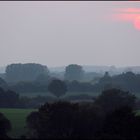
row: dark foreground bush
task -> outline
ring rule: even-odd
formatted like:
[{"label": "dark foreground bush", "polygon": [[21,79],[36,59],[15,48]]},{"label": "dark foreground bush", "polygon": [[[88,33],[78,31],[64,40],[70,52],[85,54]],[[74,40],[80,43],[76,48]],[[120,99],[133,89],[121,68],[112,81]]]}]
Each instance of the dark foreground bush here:
[{"label": "dark foreground bush", "polygon": [[9,139],[8,135],[7,134],[11,129],[11,124],[9,120],[1,113],[0,114],[0,139]]},{"label": "dark foreground bush", "polygon": [[79,105],[75,103],[61,102],[54,102],[56,103],[48,104],[48,103],[44,105],[40,108],[38,112],[34,112],[30,114],[27,118],[27,125],[30,131],[29,137],[44,138],[89,138],[94,136],[96,132],[100,129],[101,123],[101,116],[98,112],[98,108],[90,107],[88,108],[83,106],[79,107]]},{"label": "dark foreground bush", "polygon": [[[102,95],[94,102],[86,102],[74,103],[59,101],[52,103],[47,103],[40,107],[38,112],[33,112],[28,116],[26,121],[27,123],[27,127],[29,130],[28,134],[28,138],[39,138],[43,139],[52,138],[69,138],[84,139],[82,138],[89,139],[126,139],[124,140],[131,139],[140,139],[140,116],[136,116],[133,109],[133,106],[135,102],[135,98],[129,93],[114,89],[110,90],[104,91]],[[105,110],[105,107],[109,107],[109,105],[112,105],[111,108]],[[112,98],[113,100],[115,103],[112,102]],[[116,102],[115,100],[116,97]]]}]

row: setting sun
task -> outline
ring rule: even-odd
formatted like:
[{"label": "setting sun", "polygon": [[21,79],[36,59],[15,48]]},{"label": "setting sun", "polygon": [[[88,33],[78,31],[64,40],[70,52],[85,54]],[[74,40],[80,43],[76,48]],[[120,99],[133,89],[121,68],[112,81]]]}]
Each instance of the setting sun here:
[{"label": "setting sun", "polygon": [[112,19],[115,20],[125,22],[131,22],[133,25],[135,29],[140,30],[140,9],[138,8],[125,8],[121,9],[115,9],[114,11],[118,13],[113,14]]},{"label": "setting sun", "polygon": [[140,30],[140,16],[138,16],[134,21],[134,26],[136,29]]}]

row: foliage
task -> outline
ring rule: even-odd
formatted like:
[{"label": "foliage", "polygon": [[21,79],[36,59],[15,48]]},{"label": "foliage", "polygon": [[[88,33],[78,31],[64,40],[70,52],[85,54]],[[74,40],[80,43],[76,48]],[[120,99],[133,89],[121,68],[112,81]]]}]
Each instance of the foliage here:
[{"label": "foliage", "polygon": [[8,82],[12,82],[27,81],[33,81],[41,74],[48,74],[48,72],[49,72],[47,67],[40,64],[31,63],[28,63],[24,64],[12,64],[7,66],[6,69],[6,79]]},{"label": "foliage", "polygon": [[41,106],[38,112],[32,112],[27,118],[26,123],[27,121],[27,126],[29,129],[28,138],[46,139],[49,138],[69,138],[84,139],[82,138],[91,139],[99,139],[97,140],[106,139],[139,139],[140,137],[139,131],[140,129],[140,116],[136,116],[133,110],[130,106],[123,106],[105,114],[103,109],[93,103],[87,103],[85,104],[64,102],[60,101],[62,102],[46,103],[45,105]]},{"label": "foliage", "polygon": [[8,87],[8,85],[6,81],[1,78],[0,79],[0,87],[4,88],[2,89],[7,89]]},{"label": "foliage", "polygon": [[[29,136],[36,136],[36,138],[89,138],[94,135],[98,130],[101,124],[101,115],[98,113],[96,113],[98,109],[93,107],[89,108],[91,107],[88,108],[82,105],[79,107],[80,106],[76,103],[62,102],[55,102],[50,104],[48,103],[44,104],[46,105],[41,106],[38,113],[36,112],[30,114],[27,118],[27,127],[31,129],[30,130],[31,135]],[[36,120],[37,120],[36,123],[32,123]]]},{"label": "foliage", "polygon": [[95,105],[96,104],[102,107],[105,112],[109,112],[124,106],[129,106],[133,108],[135,104],[135,100],[137,98],[132,94],[128,92],[123,91],[119,89],[114,89],[116,88],[112,89],[104,90],[101,95],[99,95],[95,101]]},{"label": "foliage", "polygon": [[123,107],[122,107],[113,111],[113,112],[107,114],[106,118],[105,119],[103,127],[103,131],[102,134],[105,133],[109,136],[112,136],[112,140],[113,138],[128,139],[139,139],[140,137],[139,131],[140,129],[140,116],[136,116],[131,107],[125,106]]},{"label": "foliage", "polygon": [[78,81],[82,79],[84,75],[84,70],[83,72],[82,66],[75,64],[71,64],[67,66],[65,70],[65,79],[68,80],[73,81],[74,80],[78,80]]},{"label": "foliage", "polygon": [[4,91],[1,87],[0,89],[0,107],[11,107],[12,108],[13,107],[22,106],[20,103],[19,98],[19,94],[18,94],[15,92],[10,90]]},{"label": "foliage", "polygon": [[50,84],[48,86],[48,90],[53,94],[58,97],[62,96],[63,95],[67,92],[67,87],[65,83],[65,82],[62,81],[58,79],[53,79],[55,80],[52,80]]},{"label": "foliage", "polygon": [[22,135],[25,135],[27,131],[26,126],[25,128],[26,118],[32,111],[35,111],[35,109],[18,109],[0,108],[0,112],[2,112],[11,123],[12,127],[12,129],[9,133],[8,131],[8,136],[10,136],[12,138],[18,138]]},{"label": "foliage", "polygon": [[48,83],[46,82],[44,83],[43,81],[43,85],[41,82],[33,81],[35,82],[18,82],[15,84],[10,86],[10,90],[11,89],[17,92],[26,92],[24,93],[31,92],[47,92],[48,90]]},{"label": "foliage", "polygon": [[118,88],[124,90],[126,90],[132,92],[139,92],[140,90],[140,85],[139,87],[140,79],[140,74],[135,74],[132,72],[128,72],[124,73],[117,75],[112,76],[112,77],[108,75],[106,75],[107,73],[100,79],[98,83],[94,85],[94,88],[102,90],[110,88]]},{"label": "foliage", "polygon": [[9,120],[1,113],[0,114],[0,139],[5,139],[9,138],[7,135],[7,134],[11,129],[11,124]]}]

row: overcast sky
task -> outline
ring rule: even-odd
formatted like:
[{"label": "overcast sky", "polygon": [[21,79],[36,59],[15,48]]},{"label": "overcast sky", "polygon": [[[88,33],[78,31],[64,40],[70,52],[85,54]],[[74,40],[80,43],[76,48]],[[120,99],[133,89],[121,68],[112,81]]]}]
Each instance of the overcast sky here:
[{"label": "overcast sky", "polygon": [[51,2],[49,1],[41,2],[31,1],[9,2],[11,1],[4,2],[0,1],[0,66],[6,65],[12,63],[25,63],[32,62],[44,64],[50,67],[53,66],[60,66],[67,65],[73,63],[84,65],[110,65],[121,66],[140,65],[140,2],[120,2],[122,1],[114,2],[116,1],[109,2],[105,1],[93,2],[95,1],[89,2],[83,1],[79,2],[69,1],[64,2],[62,1],[55,1]]}]

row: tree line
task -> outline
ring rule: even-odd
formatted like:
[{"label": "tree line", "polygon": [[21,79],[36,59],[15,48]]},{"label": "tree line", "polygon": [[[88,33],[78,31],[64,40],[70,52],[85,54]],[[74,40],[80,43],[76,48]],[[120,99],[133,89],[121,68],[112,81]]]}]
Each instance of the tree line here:
[{"label": "tree line", "polygon": [[[48,139],[53,138],[57,139],[61,138],[92,139],[99,139],[97,140],[106,139],[120,139],[120,140],[124,139],[128,140],[131,139],[135,140],[140,138],[139,129],[140,131],[140,116],[137,115],[135,109],[136,97],[132,93],[120,90],[121,89],[107,89],[109,90],[104,90],[100,96],[98,96],[94,102],[87,102],[75,103],[67,102],[60,100],[50,103],[46,103],[40,106],[38,110],[29,114],[26,119],[26,126],[28,130],[27,134],[22,135],[21,138],[28,139],[34,138],[37,139]],[[11,129],[11,125],[9,121],[5,117],[3,114],[0,114],[0,138],[9,138],[7,134]]]},{"label": "tree line", "polygon": [[[90,78],[91,76],[90,81],[86,81],[86,73],[83,69],[82,66],[75,64],[71,64],[67,66],[66,66],[65,70],[64,77],[59,80],[65,81],[67,85],[69,93],[70,92],[100,92],[105,89],[110,88],[119,88],[123,90],[127,90],[133,92],[140,92],[140,84],[139,86],[140,80],[140,74],[136,74],[132,72],[126,72],[118,75],[110,76],[108,72],[107,72],[102,76],[97,75],[93,78],[91,73]],[[10,89],[20,93],[21,92],[48,92],[48,86],[51,81],[55,79],[59,79],[60,78],[51,75],[51,73],[47,67],[39,64],[26,63],[28,64],[12,64],[7,66],[5,75],[5,79],[0,78],[0,87],[4,88],[5,89]]]}]

